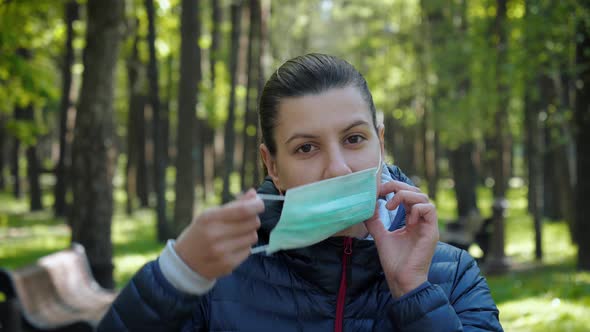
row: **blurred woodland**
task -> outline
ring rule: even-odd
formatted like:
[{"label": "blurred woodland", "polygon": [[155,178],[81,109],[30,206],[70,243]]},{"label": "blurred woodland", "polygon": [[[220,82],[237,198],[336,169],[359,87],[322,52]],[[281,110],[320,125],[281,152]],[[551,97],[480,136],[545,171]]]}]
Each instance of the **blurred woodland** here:
[{"label": "blurred woodland", "polygon": [[[19,200],[27,200],[29,211],[49,210],[67,225],[71,240],[85,246],[95,278],[106,287],[115,286],[112,232],[113,217],[119,205],[127,215],[145,209],[155,212],[154,236],[160,243],[172,237],[190,222],[195,211],[228,201],[247,188],[258,185],[264,176],[258,152],[257,100],[266,79],[275,68],[289,58],[309,52],[331,53],[350,61],[366,77],[385,128],[387,161],[395,163],[437,202],[440,191],[450,190],[454,206],[441,224],[454,223],[464,230],[472,220],[490,219],[490,239],[486,262],[491,272],[509,269],[506,253],[506,210],[512,206],[507,191],[522,189],[528,225],[534,235],[534,259],[543,261],[543,224],[564,221],[572,244],[577,247],[576,266],[590,271],[590,206],[584,202],[590,193],[590,113],[590,3],[586,1],[512,0],[456,0],[444,2],[429,0],[217,0],[0,0],[0,190]],[[480,205],[482,188],[491,192],[485,213]]]}]

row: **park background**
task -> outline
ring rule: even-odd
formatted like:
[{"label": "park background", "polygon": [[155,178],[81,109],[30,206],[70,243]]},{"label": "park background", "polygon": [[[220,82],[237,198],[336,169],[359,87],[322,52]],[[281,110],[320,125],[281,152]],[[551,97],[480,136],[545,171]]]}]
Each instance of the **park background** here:
[{"label": "park background", "polygon": [[[264,175],[258,154],[257,100],[265,80],[286,59],[309,52],[331,53],[350,61],[366,78],[386,129],[387,160],[400,166],[437,204],[443,237],[454,231],[466,239],[470,253],[478,257],[500,311],[501,322],[507,331],[589,331],[590,327],[590,209],[590,97],[590,5],[587,1],[513,0],[299,0],[86,0],[0,0],[0,268],[15,269],[76,242],[84,244],[95,279],[104,287],[120,289],[141,266],[158,255],[166,239],[175,237],[196,212],[228,201],[247,188],[258,185]],[[487,243],[471,243],[478,229],[489,236]]]}]

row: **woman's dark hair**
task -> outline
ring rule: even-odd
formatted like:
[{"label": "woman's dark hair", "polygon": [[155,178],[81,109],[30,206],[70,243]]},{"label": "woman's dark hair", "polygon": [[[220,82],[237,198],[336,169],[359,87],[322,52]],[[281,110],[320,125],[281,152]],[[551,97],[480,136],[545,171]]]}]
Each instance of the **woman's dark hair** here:
[{"label": "woman's dark hair", "polygon": [[275,155],[277,146],[274,137],[274,131],[278,115],[278,108],[282,98],[287,97],[299,97],[312,94],[319,94],[333,88],[342,88],[350,86],[357,87],[369,107],[375,127],[376,127],[376,111],[373,100],[365,79],[351,64],[337,57],[323,54],[312,53],[296,57],[286,62],[275,71],[267,81],[261,94],[259,108],[259,118],[263,141],[267,147],[271,155]]}]

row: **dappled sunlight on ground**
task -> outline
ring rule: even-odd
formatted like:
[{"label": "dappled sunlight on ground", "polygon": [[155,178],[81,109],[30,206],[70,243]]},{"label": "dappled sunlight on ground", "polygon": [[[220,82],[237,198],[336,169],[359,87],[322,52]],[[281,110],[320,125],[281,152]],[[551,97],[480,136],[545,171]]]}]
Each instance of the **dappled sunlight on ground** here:
[{"label": "dappled sunlight on ground", "polygon": [[572,331],[587,332],[590,326],[590,313],[587,304],[573,302],[556,298],[529,298],[524,300],[510,301],[500,305],[501,319],[505,331]]}]

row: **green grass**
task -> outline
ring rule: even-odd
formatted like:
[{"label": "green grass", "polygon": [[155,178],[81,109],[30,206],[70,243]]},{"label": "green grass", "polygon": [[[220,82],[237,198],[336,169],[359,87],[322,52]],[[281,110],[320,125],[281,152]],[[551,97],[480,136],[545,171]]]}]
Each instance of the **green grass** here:
[{"label": "green grass", "polygon": [[[517,269],[504,275],[487,277],[493,297],[499,307],[501,323],[506,331],[590,331],[590,273],[577,271],[575,267],[576,247],[572,245],[568,228],[565,222],[545,220],[543,226],[543,266],[532,269]],[[515,266],[531,265],[534,261],[534,236],[532,219],[527,213],[526,187],[519,187],[508,190],[509,206],[506,217],[506,252]],[[436,204],[441,222],[456,218],[456,203],[453,191],[446,188],[442,188],[437,194]],[[488,188],[480,188],[478,192],[479,205],[483,215],[487,216],[491,214],[492,195]],[[471,246],[470,253],[477,253],[477,247]]]},{"label": "green grass", "polygon": [[[71,239],[70,230],[63,219],[54,218],[50,210],[39,212],[27,212],[28,206],[25,200],[15,200],[8,194],[0,192],[0,267],[12,269],[34,262],[40,257],[61,249],[68,247]],[[126,215],[121,207],[114,212],[112,235],[114,250],[115,280],[118,288],[123,287],[133,275],[143,264],[157,257],[163,246],[156,241],[154,215],[151,210],[137,210],[130,216]]]},{"label": "green grass", "polygon": [[[590,273],[577,271],[575,267],[576,249],[571,243],[567,226],[564,222],[547,222],[543,225],[543,237],[544,265],[531,269],[521,269],[499,276],[491,276],[487,278],[494,298],[500,310],[501,321],[506,331],[590,331]],[[13,268],[30,263],[42,256],[68,246],[70,239],[70,230],[63,220],[53,218],[50,210],[33,213],[27,212],[28,206],[25,200],[16,201],[8,194],[0,193],[0,267]],[[122,287],[141,266],[158,255],[163,245],[156,241],[154,213],[150,210],[139,210],[128,216],[123,212],[124,193],[118,190],[115,194],[116,207],[113,222],[113,231],[115,278],[118,288]],[[506,235],[506,252],[516,266],[525,266],[534,261],[533,223],[526,211],[526,188],[510,188],[508,195],[510,205],[507,212]],[[456,218],[454,193],[443,180],[436,202],[441,223]],[[489,188],[480,188],[478,193],[479,203],[483,215],[491,215],[492,197]],[[469,250],[476,256],[478,248],[474,246]],[[44,196],[45,207],[52,200]]]}]

